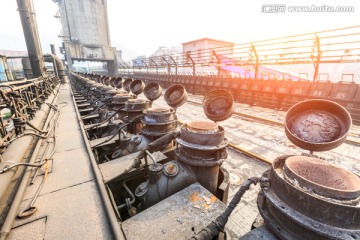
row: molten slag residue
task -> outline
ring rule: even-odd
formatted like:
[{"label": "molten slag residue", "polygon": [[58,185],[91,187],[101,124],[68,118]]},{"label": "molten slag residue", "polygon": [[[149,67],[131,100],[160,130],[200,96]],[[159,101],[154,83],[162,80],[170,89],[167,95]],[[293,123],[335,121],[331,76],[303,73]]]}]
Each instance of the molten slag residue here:
[{"label": "molten slag residue", "polygon": [[231,106],[231,104],[226,98],[222,98],[220,97],[210,101],[209,102],[206,107],[206,110],[212,115],[219,115],[223,114],[227,112]]},{"label": "molten slag residue", "polygon": [[198,131],[205,131],[205,132],[209,131],[213,131],[217,130],[218,126],[219,125],[213,122],[205,121],[195,121],[187,124],[187,126],[189,130]]},{"label": "molten slag residue", "polygon": [[291,126],[290,131],[299,138],[307,142],[314,143],[320,143],[334,141],[339,137],[340,133],[340,126],[338,121],[329,113],[325,111],[321,111],[319,110],[315,111],[311,110],[295,117],[291,119]]},{"label": "molten slag residue", "polygon": [[147,94],[148,94],[150,98],[155,98],[157,96],[158,92],[158,88],[159,87],[155,86],[153,87],[152,87],[147,90]]},{"label": "molten slag residue", "polygon": [[181,97],[183,93],[182,90],[175,90],[169,95],[169,99],[168,99],[171,103],[176,101]]},{"label": "molten slag residue", "polygon": [[133,91],[136,92],[140,90],[142,85],[141,81],[140,83],[135,84],[134,88],[133,86]]}]

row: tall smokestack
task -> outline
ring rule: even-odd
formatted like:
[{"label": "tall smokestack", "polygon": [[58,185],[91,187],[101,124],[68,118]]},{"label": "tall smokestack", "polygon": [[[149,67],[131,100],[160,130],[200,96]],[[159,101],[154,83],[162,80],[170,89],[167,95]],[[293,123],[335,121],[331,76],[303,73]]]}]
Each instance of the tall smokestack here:
[{"label": "tall smokestack", "polygon": [[27,47],[29,57],[34,77],[39,77],[45,75],[45,68],[43,56],[40,43],[35,16],[35,12],[33,6],[32,0],[17,0],[18,9],[20,16],[23,28],[24,35]]}]

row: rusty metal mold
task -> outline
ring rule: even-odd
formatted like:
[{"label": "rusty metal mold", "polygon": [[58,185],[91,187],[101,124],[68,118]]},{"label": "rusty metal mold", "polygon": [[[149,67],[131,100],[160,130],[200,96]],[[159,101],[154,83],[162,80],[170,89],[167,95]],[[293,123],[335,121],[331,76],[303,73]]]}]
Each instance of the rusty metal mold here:
[{"label": "rusty metal mold", "polygon": [[130,90],[133,94],[137,95],[141,94],[144,90],[145,86],[144,82],[142,80],[136,79],[137,80],[133,80],[130,84]]},{"label": "rusty metal mold", "polygon": [[337,199],[327,198],[320,196],[305,188],[301,187],[297,181],[289,181],[284,174],[284,168],[286,160],[291,156],[282,156],[274,160],[271,169],[263,174],[262,178],[267,180],[262,181],[261,186],[261,190],[258,196],[258,208],[266,224],[282,239],[300,240],[305,239],[358,239],[360,236],[360,207],[359,202],[345,200],[341,201]]},{"label": "rusty metal mold", "polygon": [[111,91],[114,89],[112,87],[104,85],[97,87],[100,89],[100,93],[103,95],[107,95],[109,91]]},{"label": "rusty metal mold", "polygon": [[177,84],[175,85],[173,85],[167,89],[165,93],[164,98],[167,104],[171,107],[175,108],[179,107],[186,102],[188,95],[186,90],[183,85]]},{"label": "rusty metal mold", "polygon": [[157,99],[161,96],[162,92],[162,88],[161,87],[158,83],[153,82],[148,84],[147,84],[144,89],[144,93],[145,97],[151,101],[153,101]]},{"label": "rusty metal mold", "polygon": [[132,78],[128,78],[124,80],[122,84],[123,89],[128,92],[130,92],[130,84],[131,84],[133,80]]},{"label": "rusty metal mold", "polygon": [[[222,147],[221,145],[226,145],[224,138],[224,136],[225,132],[223,127],[219,126],[218,126],[216,132],[212,129],[208,131],[195,131],[194,132],[192,128],[189,129],[187,124],[185,124],[181,129],[181,139],[186,142],[197,145],[199,145],[199,149],[211,148],[211,150],[214,146],[215,148]],[[189,123],[193,126],[195,124]]]},{"label": "rusty metal mold", "polygon": [[[143,111],[149,108],[149,102],[148,100],[140,99],[129,99],[125,104],[125,110],[123,111],[127,112],[129,122],[134,120],[140,116],[143,115]],[[139,119],[135,122],[140,122],[140,119]]]},{"label": "rusty metal mold", "polygon": [[110,77],[109,84],[111,87],[115,87],[114,84],[115,79],[116,81],[116,77],[112,77],[111,79]]},{"label": "rusty metal mold", "polygon": [[210,119],[214,121],[222,121],[227,119],[231,116],[234,111],[234,106],[235,108],[233,96],[228,91],[224,90],[214,90],[206,94],[203,100],[203,107],[205,115]]},{"label": "rusty metal mold", "polygon": [[285,119],[285,132],[289,140],[298,147],[312,151],[323,151],[330,150],[339,146],[344,142],[351,127],[351,117],[347,110],[338,104],[334,102],[326,100],[314,99],[316,100],[309,100],[298,103],[289,109]]},{"label": "rusty metal mold", "polygon": [[[225,160],[227,156],[226,149],[225,149],[228,143],[224,137],[224,129],[219,125],[217,131],[209,130],[211,131],[194,131],[188,128],[187,123],[180,129],[181,137],[176,139],[179,146],[176,153],[180,161],[182,161],[192,165],[199,166],[212,166],[217,165],[221,163]],[[198,124],[191,124],[197,126],[203,126],[207,127],[210,125]]]},{"label": "rusty metal mold", "polygon": [[121,77],[118,77],[112,81],[110,81],[110,85],[118,89],[122,88],[122,84],[123,80]]},{"label": "rusty metal mold", "polygon": [[149,109],[148,108],[147,113],[152,114],[163,114],[173,112],[175,111],[171,108],[165,107],[153,107]]},{"label": "rusty metal mold", "polygon": [[107,86],[111,85],[110,84],[110,77],[106,77],[104,78],[102,83]]},{"label": "rusty metal mold", "polygon": [[101,76],[103,75],[99,76],[99,79],[98,77],[97,82],[102,83],[103,83],[106,77],[107,76]]},{"label": "rusty metal mold", "polygon": [[284,167],[284,172],[287,177],[298,182],[300,186],[309,189],[322,196],[342,200],[352,200],[360,197],[360,178],[353,173],[323,160],[302,156],[294,156],[286,159]]},{"label": "rusty metal mold", "polygon": [[142,122],[145,126],[142,129],[142,133],[146,136],[159,137],[164,135],[170,132],[175,130],[177,126],[177,120],[174,109],[170,108],[153,107],[155,108],[150,108],[144,111],[144,116],[143,114]]}]

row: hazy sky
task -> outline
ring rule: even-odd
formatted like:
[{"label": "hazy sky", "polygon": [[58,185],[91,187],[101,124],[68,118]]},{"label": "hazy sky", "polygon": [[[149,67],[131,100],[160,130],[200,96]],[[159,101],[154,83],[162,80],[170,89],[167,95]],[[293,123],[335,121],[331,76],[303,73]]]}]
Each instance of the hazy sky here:
[{"label": "hazy sky", "polygon": [[[314,0],[294,0],[290,1],[280,0],[257,0],[253,1],[229,0],[184,0],[180,1],[158,0],[108,0],[108,7],[110,34],[113,46],[118,48],[125,47],[124,55],[150,55],[160,46],[179,46],[184,42],[206,37],[239,43],[303,33],[356,25],[360,25],[360,0],[328,0],[324,1]],[[7,50],[26,50],[26,48],[16,2],[15,0],[0,0],[1,15],[0,28],[0,49]],[[51,0],[33,0],[35,7],[43,52],[50,52],[49,44],[53,43],[59,46],[61,42],[57,36],[61,28],[60,22],[53,17],[57,11],[57,5]],[[307,13],[303,12],[297,13],[290,13],[286,8],[285,13],[261,13],[263,4],[286,4],[286,6],[320,6],[324,5],[331,6],[354,6],[354,12],[348,13]]]}]

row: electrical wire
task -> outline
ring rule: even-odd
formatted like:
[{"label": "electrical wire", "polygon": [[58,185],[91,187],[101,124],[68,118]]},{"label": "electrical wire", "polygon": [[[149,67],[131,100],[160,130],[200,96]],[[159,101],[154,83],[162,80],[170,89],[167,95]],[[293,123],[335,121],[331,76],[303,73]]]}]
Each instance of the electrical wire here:
[{"label": "electrical wire", "polygon": [[[112,136],[104,141],[100,143],[99,143],[92,147],[93,148],[94,148],[105,143],[110,141],[114,138],[116,137],[116,136],[123,128],[132,123],[133,122],[129,122],[129,123],[122,124]],[[136,119],[135,117],[134,121]],[[119,140],[121,140],[120,138]]]},{"label": "electrical wire", "polygon": [[[41,166],[37,169],[35,173],[34,178],[32,181],[33,182],[36,177],[37,171],[38,169],[44,165],[45,165],[44,177],[43,178],[32,200],[27,208],[19,213],[17,217],[20,219],[26,218],[31,216],[32,215],[37,211],[37,207],[35,206],[34,206],[37,199],[44,185],[47,178],[48,172],[48,161],[52,158],[56,151],[57,147],[57,138],[56,134],[57,126],[58,125],[54,124],[53,127],[49,132],[53,132],[53,139],[54,137],[53,146],[54,144],[53,149],[49,156],[44,159],[41,159]],[[54,109],[58,110],[58,116],[56,119],[56,123],[59,118],[60,114],[60,108],[57,108],[59,107],[53,105]],[[42,157],[43,158],[47,150],[47,147]]]},{"label": "electrical wire", "polygon": [[[50,135],[53,130],[54,134],[54,146],[52,151],[49,157],[47,158],[51,158],[54,154],[56,150],[56,124],[59,118],[60,114],[60,108],[59,108],[56,106],[52,105],[54,110],[55,108],[57,112],[53,115],[58,117],[54,118],[54,117],[50,120],[54,121],[49,126],[48,124],[49,128],[54,128],[50,130],[52,131],[41,131],[48,133],[44,136],[39,134],[33,133],[27,133],[20,136],[19,137],[27,136],[28,135],[32,135],[37,136],[44,139],[49,138]],[[0,174],[1,174],[15,167],[21,166],[34,167],[39,167],[43,166],[46,162],[47,161],[42,161],[38,164],[21,163],[17,163],[12,165],[7,165],[2,169],[0,170]],[[9,141],[10,143],[19,138],[16,138]]]},{"label": "electrical wire", "polygon": [[108,100],[103,103],[103,104],[99,106],[94,110],[88,114],[81,117],[84,118],[93,114],[94,113],[100,108],[104,106],[113,99],[108,99]]},{"label": "electrical wire", "polygon": [[[21,134],[14,138],[8,141],[5,142],[0,146],[3,147],[7,146],[16,140],[22,137],[27,136],[33,136],[45,139],[49,137],[50,133],[49,131],[59,118],[60,114],[60,109],[66,106],[67,104],[67,102],[62,102],[57,105],[63,104],[65,104],[64,106],[60,107],[59,107],[56,105],[53,105],[49,103],[46,104],[55,111],[55,114],[54,114],[49,122],[46,130],[44,131],[40,130],[27,121],[26,124],[27,124],[35,130],[39,132],[40,132],[40,134],[31,132],[28,132]],[[40,135],[42,134],[47,134],[45,135]]]},{"label": "electrical wire", "polygon": [[87,129],[88,130],[92,129],[101,125],[109,121],[119,112],[121,111],[119,110],[122,110],[126,107],[122,107],[117,110],[109,117],[103,121],[92,126]]}]

